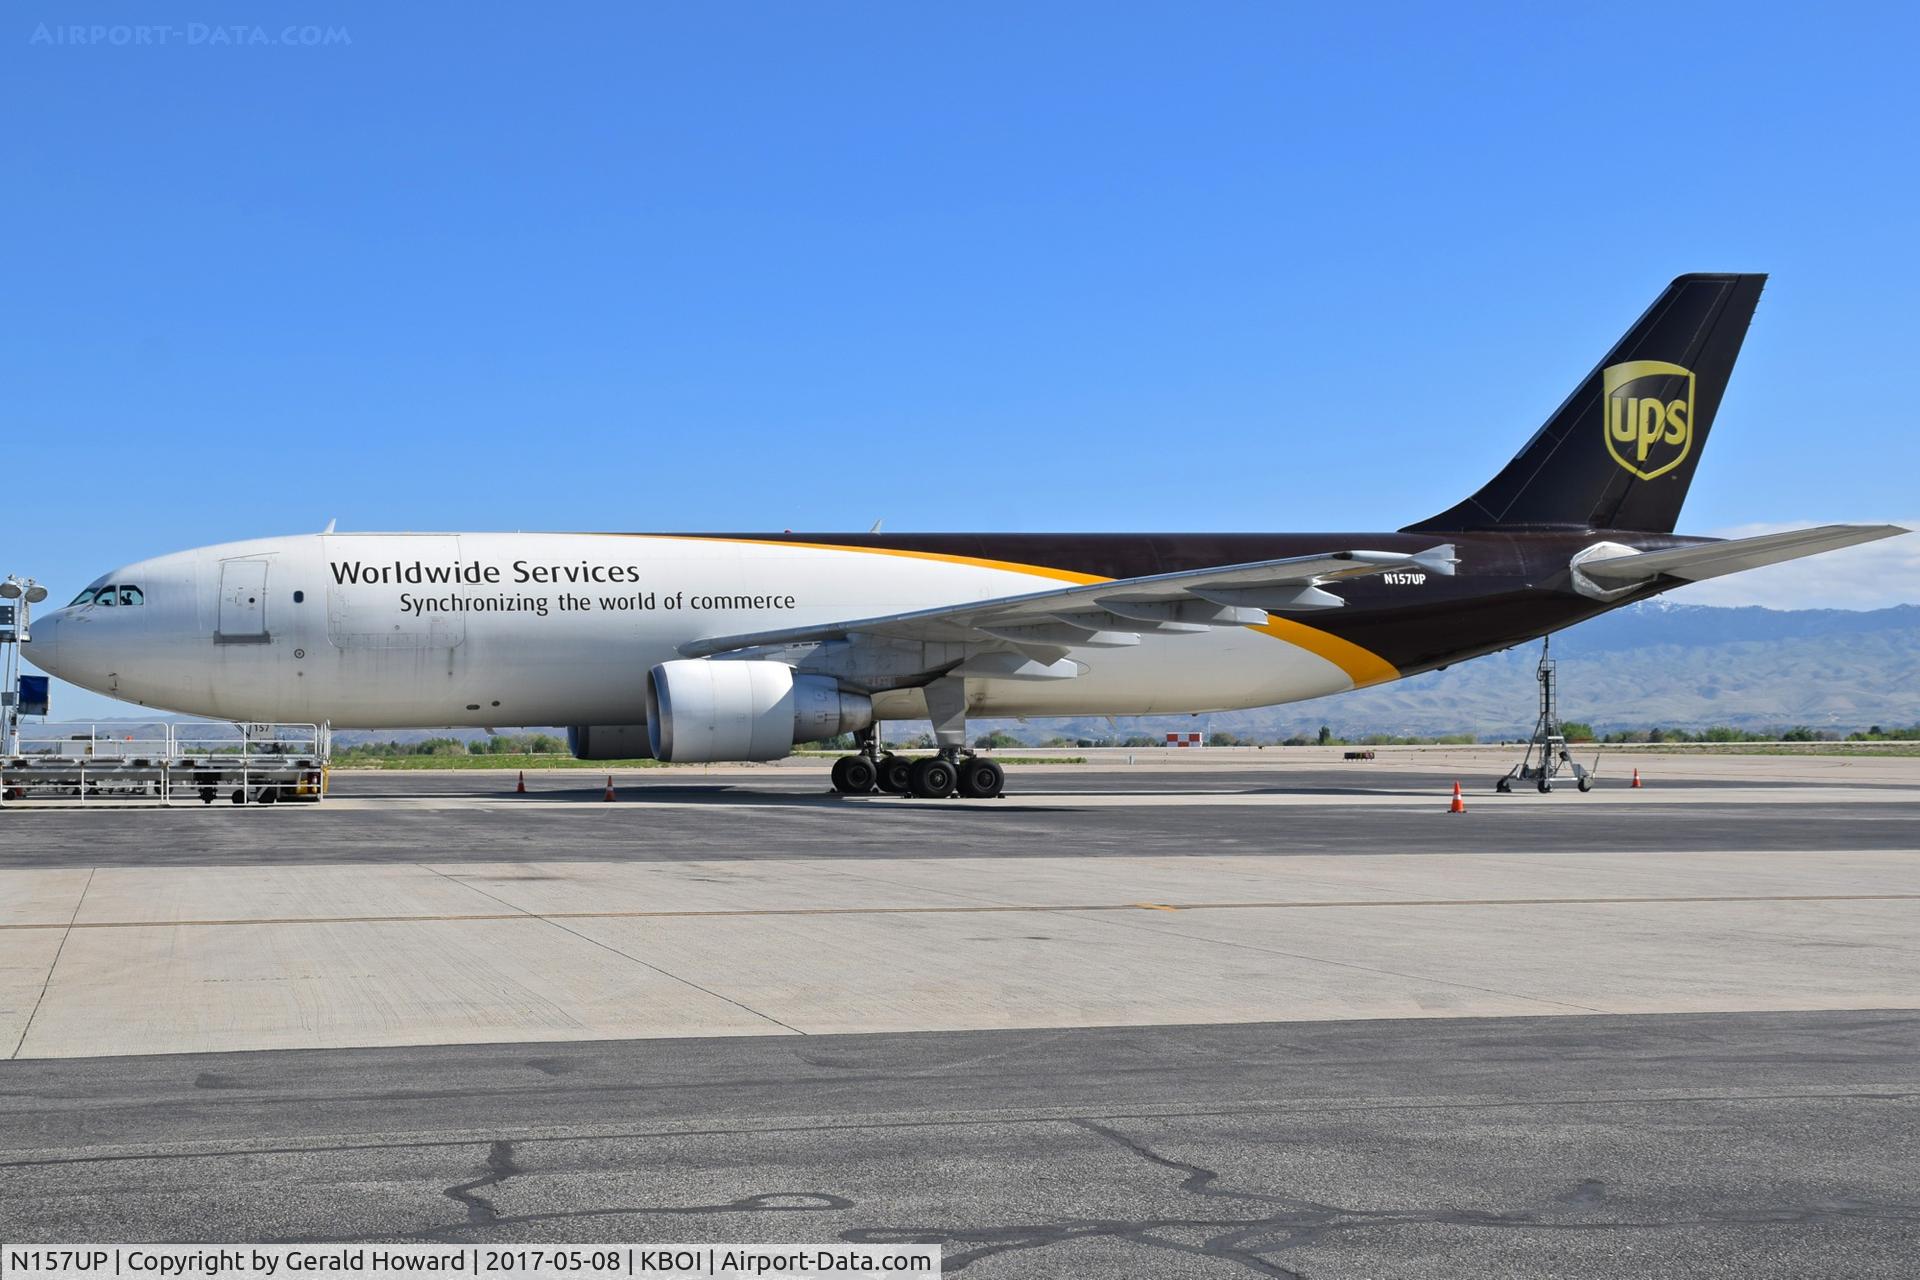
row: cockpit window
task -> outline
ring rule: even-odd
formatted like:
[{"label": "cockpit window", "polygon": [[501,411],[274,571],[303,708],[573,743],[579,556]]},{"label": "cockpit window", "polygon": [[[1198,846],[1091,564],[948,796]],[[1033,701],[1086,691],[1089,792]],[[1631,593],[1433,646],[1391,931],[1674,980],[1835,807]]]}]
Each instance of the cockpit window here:
[{"label": "cockpit window", "polygon": [[79,593],[68,607],[75,608],[90,604],[105,607],[144,605],[144,592],[140,586],[132,584],[118,584],[116,585],[91,586]]}]

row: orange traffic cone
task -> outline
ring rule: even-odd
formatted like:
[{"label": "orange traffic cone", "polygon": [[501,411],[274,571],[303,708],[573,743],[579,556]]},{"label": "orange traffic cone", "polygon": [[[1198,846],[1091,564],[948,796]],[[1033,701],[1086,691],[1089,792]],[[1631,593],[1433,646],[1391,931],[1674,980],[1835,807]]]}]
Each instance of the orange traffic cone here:
[{"label": "orange traffic cone", "polygon": [[525,784],[524,771],[519,771],[516,789],[516,794],[525,794],[527,789]]},{"label": "orange traffic cone", "polygon": [[1456,781],[1453,786],[1452,798],[1449,807],[1449,813],[1464,813],[1466,809],[1462,795],[1460,783]]},{"label": "orange traffic cone", "polygon": [[608,774],[604,796],[604,800],[608,802],[613,802],[616,798],[611,775]]},{"label": "orange traffic cone", "polygon": [[1637,789],[1642,788],[1642,782],[1637,767],[1633,770],[1632,779],[1630,785],[1630,789]]}]

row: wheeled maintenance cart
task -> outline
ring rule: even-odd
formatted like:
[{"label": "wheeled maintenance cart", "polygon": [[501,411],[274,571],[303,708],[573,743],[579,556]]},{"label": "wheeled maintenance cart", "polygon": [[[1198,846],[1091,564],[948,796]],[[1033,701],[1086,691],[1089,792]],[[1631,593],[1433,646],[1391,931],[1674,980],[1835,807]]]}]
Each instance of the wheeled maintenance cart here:
[{"label": "wheeled maintenance cart", "polygon": [[1569,752],[1557,711],[1557,681],[1556,664],[1550,657],[1550,637],[1543,639],[1541,656],[1536,675],[1539,687],[1540,707],[1539,715],[1522,762],[1495,782],[1496,790],[1503,793],[1511,792],[1515,782],[1532,782],[1540,793],[1551,793],[1554,779],[1564,774],[1571,776],[1582,794],[1593,786],[1594,772],[1575,761]]},{"label": "wheeled maintenance cart", "polygon": [[81,804],[166,805],[223,801],[236,804],[321,801],[327,788],[331,737],[326,727],[307,724],[229,724],[213,722],[160,722],[145,724],[44,725],[21,729],[0,760],[0,803],[41,802]]}]

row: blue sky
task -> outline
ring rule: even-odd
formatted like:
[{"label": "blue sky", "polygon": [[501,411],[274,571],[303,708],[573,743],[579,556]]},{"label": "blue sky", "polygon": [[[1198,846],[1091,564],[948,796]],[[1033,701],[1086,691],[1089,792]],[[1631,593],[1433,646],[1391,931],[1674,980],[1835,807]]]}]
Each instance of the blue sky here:
[{"label": "blue sky", "polygon": [[[0,204],[0,430],[8,475],[4,568],[42,578],[62,597],[114,563],[208,542],[320,528],[809,529],[900,529],[1391,528],[1446,506],[1491,475],[1672,274],[1694,269],[1774,273],[1689,502],[1683,528],[1914,517],[1919,184],[1913,7],[1851,5],[1840,15],[1734,6],[852,5],[387,6],[25,0],[0,25],[0,150],[10,198]],[[1896,544],[1823,604],[1920,600],[1919,555]]]}]

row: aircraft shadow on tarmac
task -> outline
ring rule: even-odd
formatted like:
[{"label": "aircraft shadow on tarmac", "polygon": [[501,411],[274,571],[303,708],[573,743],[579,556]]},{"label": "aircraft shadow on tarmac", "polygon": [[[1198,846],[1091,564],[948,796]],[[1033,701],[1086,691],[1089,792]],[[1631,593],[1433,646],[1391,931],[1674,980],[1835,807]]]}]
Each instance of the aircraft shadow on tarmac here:
[{"label": "aircraft shadow on tarmac", "polygon": [[[801,808],[840,810],[868,808],[886,812],[914,808],[965,808],[972,811],[1026,812],[1071,811],[1071,804],[1037,806],[996,806],[991,802],[954,799],[929,801],[877,796],[850,797],[826,790],[805,792],[758,789],[730,784],[643,786],[616,788],[616,803],[634,805],[656,802],[734,807]],[[603,788],[532,792],[513,799],[534,804],[570,804],[605,803]]]},{"label": "aircraft shadow on tarmac", "polygon": [[[1028,802],[1013,806],[954,797],[939,801],[877,795],[848,797],[828,790],[787,790],[728,783],[694,784],[620,784],[616,784],[614,804],[633,806],[662,803],[781,809],[869,810],[887,812],[933,809],[964,809],[970,811],[1035,813],[1076,811],[1109,796],[1121,795],[1132,801],[1179,800],[1201,803],[1262,795],[1347,798],[1356,803],[1383,797],[1429,797],[1437,793],[1430,787],[1256,787],[1206,790],[1146,788],[1103,790],[1010,790],[1006,795]],[[358,801],[441,799],[507,799],[533,807],[607,804],[604,785],[585,787],[531,789],[525,794],[491,791],[452,793],[440,790],[399,787],[334,793]]]},{"label": "aircraft shadow on tarmac", "polygon": [[[928,800],[886,796],[846,796],[827,790],[786,790],[727,783],[704,784],[616,784],[614,804],[641,805],[653,802],[775,808],[875,809],[881,811],[934,808],[964,808],[977,811],[1068,812],[1115,795],[1136,803],[1170,800],[1201,804],[1262,796],[1348,800],[1356,804],[1383,798],[1431,798],[1444,792],[1451,784],[1400,786],[1270,786],[1206,789],[1133,788],[1106,790],[1010,789],[1006,797],[1027,801],[1015,807],[962,799]],[[504,797],[528,806],[607,804],[604,785],[583,788],[541,789]],[[446,791],[400,789],[350,792],[355,800],[443,798]],[[468,793],[465,798],[502,798],[497,792]]]}]

